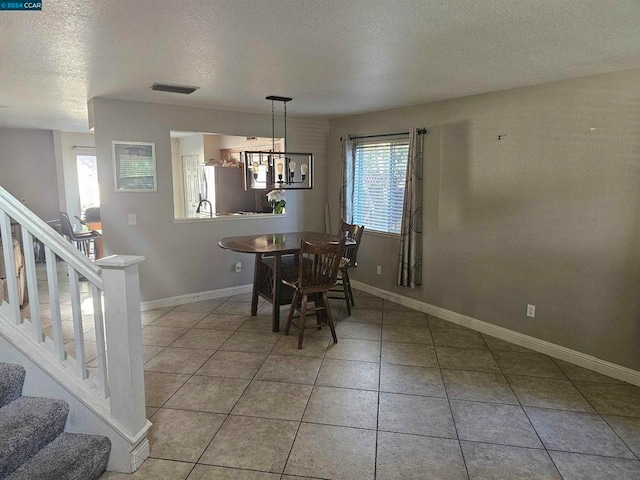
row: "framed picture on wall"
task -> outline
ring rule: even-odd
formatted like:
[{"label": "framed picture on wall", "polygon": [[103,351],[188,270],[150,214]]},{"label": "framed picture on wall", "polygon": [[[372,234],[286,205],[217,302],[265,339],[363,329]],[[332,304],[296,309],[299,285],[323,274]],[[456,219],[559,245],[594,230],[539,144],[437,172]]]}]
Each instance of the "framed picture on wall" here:
[{"label": "framed picture on wall", "polygon": [[114,180],[114,187],[116,192],[153,192],[157,191],[156,167],[155,143],[124,141],[112,141],[112,149]]}]

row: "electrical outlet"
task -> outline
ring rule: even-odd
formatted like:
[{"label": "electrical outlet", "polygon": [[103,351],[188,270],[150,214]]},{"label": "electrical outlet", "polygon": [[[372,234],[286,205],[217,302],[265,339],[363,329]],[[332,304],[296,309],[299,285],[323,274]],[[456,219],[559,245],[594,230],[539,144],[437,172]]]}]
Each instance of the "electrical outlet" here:
[{"label": "electrical outlet", "polygon": [[381,265],[378,265],[377,268],[377,274],[380,275],[381,275],[381,271],[382,271]]},{"label": "electrical outlet", "polygon": [[128,225],[132,226],[137,224],[137,217],[135,213],[129,213],[128,216]]},{"label": "electrical outlet", "polygon": [[235,265],[235,272],[241,272],[242,270],[242,262],[236,262]]},{"label": "electrical outlet", "polygon": [[527,306],[527,316],[533,318],[535,317],[535,305],[529,304]]}]

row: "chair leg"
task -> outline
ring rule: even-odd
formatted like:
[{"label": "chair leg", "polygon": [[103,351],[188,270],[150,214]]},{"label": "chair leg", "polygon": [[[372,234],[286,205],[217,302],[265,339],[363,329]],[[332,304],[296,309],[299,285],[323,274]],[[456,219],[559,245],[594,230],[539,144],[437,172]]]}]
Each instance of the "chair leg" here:
[{"label": "chair leg", "polygon": [[334,343],[338,343],[338,342],[335,330],[335,325],[333,320],[331,311],[326,292],[322,292],[322,299],[326,312],[326,318],[330,328]]},{"label": "chair leg", "polygon": [[351,307],[349,291],[350,289],[348,275],[346,269],[341,272],[344,295],[347,309],[347,312],[348,316],[351,316]]},{"label": "chair leg", "polygon": [[351,303],[352,306],[355,306],[354,297],[350,282],[349,276],[347,270],[345,270],[343,280],[347,285],[348,287],[349,296]]},{"label": "chair leg", "polygon": [[321,294],[317,293],[313,295],[314,307],[316,307],[316,313],[317,329],[320,330],[322,329],[323,319],[321,312],[321,311],[317,309],[318,305],[322,300]]},{"label": "chair leg", "polygon": [[297,305],[298,297],[298,291],[296,290],[293,295],[292,301],[286,325],[284,331],[284,335],[289,335],[291,325],[295,310]]},{"label": "chair leg", "polygon": [[303,294],[302,299],[300,319],[299,327],[298,348],[299,350],[302,349],[303,338],[304,334],[305,325],[307,305],[308,299],[307,294]]}]

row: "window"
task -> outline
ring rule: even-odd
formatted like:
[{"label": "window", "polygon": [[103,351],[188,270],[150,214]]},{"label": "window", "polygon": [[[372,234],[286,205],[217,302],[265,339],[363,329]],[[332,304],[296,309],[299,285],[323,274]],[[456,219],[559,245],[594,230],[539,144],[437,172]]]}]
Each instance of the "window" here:
[{"label": "window", "polygon": [[354,193],[353,208],[354,222],[361,225],[366,225],[367,230],[371,230],[388,233],[399,234],[401,229],[409,142],[408,137],[374,138],[358,140],[355,146]]},{"label": "window", "polygon": [[137,142],[130,142],[112,141],[112,149],[114,166],[115,186],[116,191],[152,192],[157,190],[156,180],[155,143]]}]

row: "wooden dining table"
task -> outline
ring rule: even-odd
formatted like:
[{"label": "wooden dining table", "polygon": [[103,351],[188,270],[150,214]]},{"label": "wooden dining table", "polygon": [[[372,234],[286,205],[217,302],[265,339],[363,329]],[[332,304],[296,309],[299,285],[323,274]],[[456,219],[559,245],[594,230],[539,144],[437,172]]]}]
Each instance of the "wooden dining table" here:
[{"label": "wooden dining table", "polygon": [[295,275],[297,271],[295,254],[299,253],[301,239],[313,243],[340,242],[340,236],[323,233],[307,231],[275,233],[222,238],[218,243],[220,247],[237,252],[255,254],[254,275],[251,308],[251,316],[257,316],[258,298],[261,297],[272,303],[272,332],[278,332],[280,328],[280,307],[291,303],[293,296],[293,289],[282,283],[283,275]]}]

